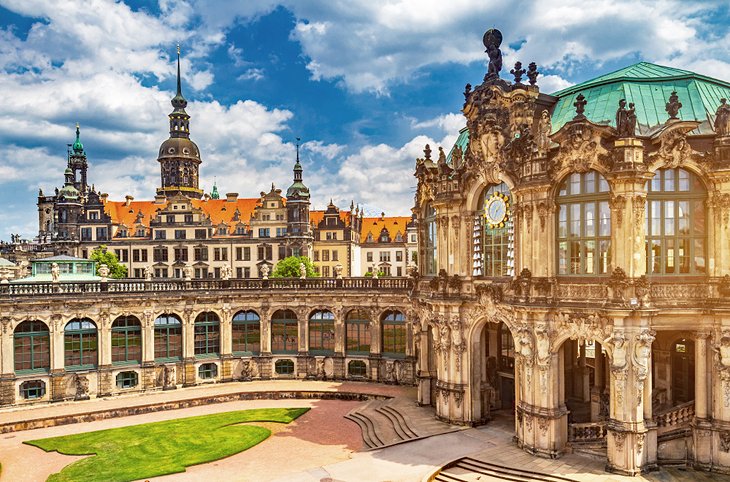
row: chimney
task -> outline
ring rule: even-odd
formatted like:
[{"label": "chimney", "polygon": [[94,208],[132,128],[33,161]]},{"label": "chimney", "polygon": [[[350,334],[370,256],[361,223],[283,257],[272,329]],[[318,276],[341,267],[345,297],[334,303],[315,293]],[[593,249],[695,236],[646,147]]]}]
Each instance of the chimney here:
[{"label": "chimney", "polygon": [[157,204],[165,204],[166,200],[166,196],[163,194],[159,194],[154,196],[154,203]]},{"label": "chimney", "polygon": [[384,211],[383,213],[382,211],[381,214],[380,220],[383,221],[384,221],[385,215]]},{"label": "chimney", "polygon": [[106,204],[109,195],[107,194],[109,193],[102,193],[100,196],[100,197],[102,204]]},{"label": "chimney", "polygon": [[238,194],[239,193],[226,193],[226,201],[229,202],[237,202]]},{"label": "chimney", "polygon": [[126,195],[125,198],[125,206],[129,206],[132,200],[133,202],[134,198],[134,197],[130,195]]}]

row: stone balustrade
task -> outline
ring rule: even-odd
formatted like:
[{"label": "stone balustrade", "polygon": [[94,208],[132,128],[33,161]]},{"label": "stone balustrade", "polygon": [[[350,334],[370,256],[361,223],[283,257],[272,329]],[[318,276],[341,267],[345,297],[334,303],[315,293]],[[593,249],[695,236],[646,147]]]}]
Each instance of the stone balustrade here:
[{"label": "stone balustrade", "polygon": [[667,410],[656,413],[655,417],[659,432],[661,433],[682,428],[687,428],[692,421],[695,415],[695,403],[694,400],[668,409]]},{"label": "stone balustrade", "polygon": [[408,278],[382,278],[356,277],[339,279],[333,278],[282,278],[268,279],[192,280],[188,281],[179,279],[155,280],[110,280],[103,282],[18,283],[0,284],[0,297],[11,296],[64,295],[70,294],[99,293],[103,292],[114,293],[167,292],[181,291],[252,290],[361,290],[373,289],[397,291],[411,290],[413,281]]},{"label": "stone balustrade", "polygon": [[568,425],[568,433],[569,441],[574,444],[602,443],[606,440],[607,430],[605,422],[591,422],[587,423],[572,423]]}]

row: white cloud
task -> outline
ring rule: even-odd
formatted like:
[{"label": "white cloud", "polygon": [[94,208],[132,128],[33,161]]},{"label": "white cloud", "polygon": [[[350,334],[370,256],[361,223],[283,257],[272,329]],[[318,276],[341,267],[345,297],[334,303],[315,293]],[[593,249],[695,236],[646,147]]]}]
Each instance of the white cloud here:
[{"label": "white cloud", "polygon": [[250,80],[257,81],[261,80],[265,78],[265,71],[260,68],[249,68],[242,74],[237,77],[237,80]]}]

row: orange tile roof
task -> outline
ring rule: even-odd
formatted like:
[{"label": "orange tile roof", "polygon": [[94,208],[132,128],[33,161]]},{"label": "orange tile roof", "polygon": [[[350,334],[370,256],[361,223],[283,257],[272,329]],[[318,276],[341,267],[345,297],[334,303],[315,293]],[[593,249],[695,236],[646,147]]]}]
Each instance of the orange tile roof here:
[{"label": "orange tile roof", "polygon": [[395,240],[396,235],[399,231],[405,241],[407,225],[411,220],[411,217],[401,216],[403,217],[366,217],[362,219],[361,243],[365,243],[369,233],[372,233],[373,241],[377,242],[379,236],[384,226],[388,231],[392,240]]},{"label": "orange tile roof", "polygon": [[[233,202],[229,202],[225,199],[209,200],[201,200],[193,199],[192,203],[195,208],[199,208],[209,216],[214,227],[223,222],[229,225],[229,232],[234,232],[237,222],[231,221],[237,208],[240,213],[239,220],[247,224],[256,207],[260,204],[260,198],[240,198]],[[127,207],[126,201],[106,201],[105,206],[105,211],[111,218],[113,224],[123,225],[132,228],[135,224],[138,212],[143,212],[142,224],[148,228],[151,220],[156,216],[158,210],[164,209],[167,205],[166,201],[157,205],[154,201],[131,201]]]},{"label": "orange tile roof", "polygon": [[[310,210],[310,223],[316,228],[324,218],[325,210]],[[342,221],[344,221],[346,226],[350,226],[351,216],[351,212],[349,211],[339,210],[339,216]]]}]

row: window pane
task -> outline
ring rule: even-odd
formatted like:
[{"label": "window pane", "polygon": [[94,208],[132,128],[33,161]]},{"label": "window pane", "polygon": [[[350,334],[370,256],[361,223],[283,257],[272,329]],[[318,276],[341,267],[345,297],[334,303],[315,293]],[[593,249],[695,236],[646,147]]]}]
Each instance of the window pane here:
[{"label": "window pane", "polygon": [[584,204],[584,215],[585,231],[584,236],[595,236],[596,232],[595,225],[595,203],[590,202]]},{"label": "window pane", "polygon": [[570,204],[570,236],[580,236],[581,216],[581,208],[580,204]]},{"label": "window pane", "polygon": [[558,236],[561,238],[567,237],[567,205],[560,205],[559,208]]},{"label": "window pane", "polygon": [[664,236],[671,236],[675,234],[675,205],[674,201],[664,201]]},{"label": "window pane", "polygon": [[695,271],[699,273],[706,273],[705,262],[705,241],[700,239],[694,239],[694,264],[693,266]]},{"label": "window pane", "polygon": [[675,181],[674,170],[668,169],[663,171],[664,177],[664,191],[666,192],[675,191]]},{"label": "window pane", "polygon": [[599,234],[601,236],[610,236],[611,232],[610,209],[609,204],[606,200],[599,203],[599,217],[600,221]]}]

